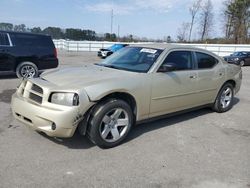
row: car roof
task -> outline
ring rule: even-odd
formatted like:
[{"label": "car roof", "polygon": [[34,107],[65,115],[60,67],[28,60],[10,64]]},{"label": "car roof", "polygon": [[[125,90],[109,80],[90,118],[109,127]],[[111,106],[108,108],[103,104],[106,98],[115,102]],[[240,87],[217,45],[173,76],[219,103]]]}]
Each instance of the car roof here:
[{"label": "car roof", "polygon": [[41,36],[50,36],[45,34],[40,34],[28,32],[24,32],[14,31],[8,31],[0,30],[1,33],[6,33],[15,35],[16,34],[30,35]]},{"label": "car roof", "polygon": [[138,44],[134,43],[136,44],[130,44],[129,48],[130,47],[137,47],[150,48],[157,49],[165,51],[174,50],[178,50],[178,49],[182,50],[186,50],[195,51],[208,54],[213,56],[217,58],[218,59],[222,59],[219,56],[212,52],[205,49],[199,48],[193,46],[180,44],[158,43]]},{"label": "car roof", "polygon": [[130,46],[138,47],[151,48],[160,49],[162,50],[169,49],[167,50],[172,49],[188,49],[193,50],[206,51],[206,52],[208,51],[201,48],[199,48],[192,46],[180,44],[176,44],[162,43],[154,43],[138,44],[134,43],[136,44],[131,44]]}]

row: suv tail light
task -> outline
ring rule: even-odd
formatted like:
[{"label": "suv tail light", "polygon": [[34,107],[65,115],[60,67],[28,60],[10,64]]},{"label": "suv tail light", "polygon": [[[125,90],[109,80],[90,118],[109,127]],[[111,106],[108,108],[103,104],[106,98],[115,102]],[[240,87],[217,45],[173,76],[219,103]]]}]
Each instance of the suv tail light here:
[{"label": "suv tail light", "polygon": [[54,55],[57,59],[57,50],[58,49],[54,48]]}]

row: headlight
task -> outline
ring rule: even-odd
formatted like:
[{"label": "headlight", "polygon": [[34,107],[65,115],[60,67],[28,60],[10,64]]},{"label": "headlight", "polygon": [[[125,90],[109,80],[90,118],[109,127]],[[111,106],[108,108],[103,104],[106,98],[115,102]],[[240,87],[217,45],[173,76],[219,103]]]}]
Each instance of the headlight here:
[{"label": "headlight", "polygon": [[78,106],[79,104],[79,95],[75,93],[52,93],[50,97],[50,102],[56,104],[68,106]]},{"label": "headlight", "polygon": [[232,60],[237,61],[239,60],[239,58],[235,58]]},{"label": "headlight", "polygon": [[102,55],[107,55],[108,51],[102,51]]}]

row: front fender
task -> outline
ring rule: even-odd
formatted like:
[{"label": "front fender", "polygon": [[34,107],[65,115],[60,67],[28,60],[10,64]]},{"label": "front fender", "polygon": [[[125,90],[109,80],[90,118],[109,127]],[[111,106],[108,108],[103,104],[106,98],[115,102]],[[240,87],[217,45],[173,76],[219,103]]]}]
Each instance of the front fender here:
[{"label": "front fender", "polygon": [[92,85],[87,86],[84,88],[91,102],[96,102],[108,95],[119,92],[129,94],[134,97],[135,100],[137,105],[137,119],[142,120],[140,119],[146,118],[148,117],[150,105],[151,87],[151,82],[149,77],[148,77],[144,79],[145,80],[138,78],[139,79],[129,80],[113,80]]}]

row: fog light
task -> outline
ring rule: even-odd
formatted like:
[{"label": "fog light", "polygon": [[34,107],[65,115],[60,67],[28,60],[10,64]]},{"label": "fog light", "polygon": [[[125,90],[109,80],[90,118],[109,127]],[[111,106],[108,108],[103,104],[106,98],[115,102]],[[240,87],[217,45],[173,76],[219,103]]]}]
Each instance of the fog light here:
[{"label": "fog light", "polygon": [[56,124],[54,123],[52,123],[51,128],[53,130],[57,129],[56,128]]}]

